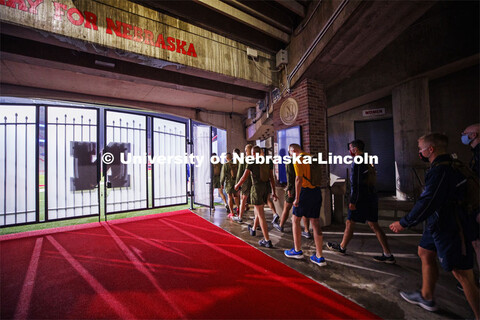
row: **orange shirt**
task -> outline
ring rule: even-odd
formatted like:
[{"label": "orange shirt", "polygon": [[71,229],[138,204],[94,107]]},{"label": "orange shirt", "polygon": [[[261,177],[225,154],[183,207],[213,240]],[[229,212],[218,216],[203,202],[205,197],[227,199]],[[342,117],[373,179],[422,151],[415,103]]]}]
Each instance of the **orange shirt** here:
[{"label": "orange shirt", "polygon": [[[302,183],[302,187],[305,188],[310,188],[314,189],[315,188],[305,177],[311,180],[311,176],[310,165],[308,164],[300,164],[294,163],[295,175],[303,178]],[[310,154],[304,152],[299,155],[301,156],[305,156],[303,155],[311,156]],[[302,160],[300,161],[303,161],[303,157]]]}]

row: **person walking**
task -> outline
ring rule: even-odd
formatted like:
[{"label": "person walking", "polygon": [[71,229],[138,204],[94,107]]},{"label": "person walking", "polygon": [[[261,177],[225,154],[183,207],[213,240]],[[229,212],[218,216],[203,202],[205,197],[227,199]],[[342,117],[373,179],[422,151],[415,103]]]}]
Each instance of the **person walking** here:
[{"label": "person walking", "polygon": [[[246,211],[247,202],[250,194],[251,184],[252,186],[251,179],[247,179],[244,184],[242,184],[241,190],[240,203],[240,207],[238,215],[233,217],[233,220],[240,223],[242,222],[243,213]],[[236,180],[236,183],[238,183],[242,177],[245,171],[246,166],[246,162],[244,162],[239,164]],[[245,146],[245,156],[251,156],[253,147],[250,143]]]},{"label": "person walking", "polygon": [[[378,262],[382,262],[390,264],[394,264],[396,261],[390,250],[386,236],[384,232],[380,227],[378,223],[378,196],[375,188],[376,178],[375,170],[371,164],[359,164],[353,163],[351,168],[350,183],[351,189],[347,220],[343,238],[341,243],[327,242],[327,248],[345,255],[347,246],[353,237],[354,231],[355,223],[367,223],[375,234],[383,250],[383,254],[379,256],[374,256],[373,259]],[[352,157],[359,156],[363,156],[365,145],[363,141],[358,139],[348,143],[349,151]]]},{"label": "person walking", "polygon": [[228,197],[228,205],[230,213],[228,217],[233,217],[234,213],[234,201],[238,208],[239,204],[236,195],[237,192],[234,188],[238,167],[237,164],[233,163],[233,158],[231,153],[226,153],[226,161],[223,165],[220,180],[221,186],[224,186],[226,192]]},{"label": "person walking", "polygon": [[[259,241],[259,245],[263,247],[272,248],[273,245],[269,237],[268,227],[267,222],[265,217],[264,206],[267,202],[267,182],[270,182],[273,192],[273,197],[276,201],[277,197],[275,191],[274,182],[269,173],[269,168],[267,164],[251,163],[253,164],[247,164],[245,171],[242,177],[235,186],[235,190],[238,190],[245,182],[249,177],[252,183],[250,195],[251,202],[254,206],[255,219],[258,219],[264,237],[265,238]],[[260,147],[256,146],[253,149],[253,153],[256,158],[257,163],[261,152]],[[254,224],[253,228],[249,224],[248,228],[251,235],[254,236],[256,231],[256,225]]]},{"label": "person walking", "polygon": [[417,250],[422,262],[422,285],[421,290],[411,292],[401,291],[400,296],[409,303],[415,304],[429,311],[436,311],[438,307],[434,300],[434,291],[438,276],[438,270],[436,261],[437,255],[443,269],[453,274],[463,287],[465,296],[477,319],[479,319],[479,291],[476,285],[473,270],[473,250],[472,245],[463,231],[465,227],[460,220],[461,208],[457,202],[462,199],[465,192],[465,185],[460,182],[466,179],[450,165],[442,165],[453,160],[447,152],[448,139],[444,134],[433,133],[420,137],[418,141],[419,156],[423,161],[431,163],[431,167],[425,177],[425,188],[411,211],[402,219],[391,224],[390,228],[393,232],[398,233],[410,227],[426,221],[421,239]]},{"label": "person walking", "polygon": [[[310,183],[311,179],[311,165],[307,163],[294,163],[295,175],[295,199],[293,203],[294,209],[293,208],[292,224],[293,230],[294,248],[284,251],[285,257],[296,259],[303,259],[303,252],[301,248],[301,226],[300,224],[302,217],[308,218],[313,229],[313,233],[316,251],[310,258],[311,262],[320,266],[326,266],[326,261],[322,254],[323,236],[320,226],[319,219],[322,202],[322,195],[320,187],[316,187]],[[304,152],[298,144],[291,144],[289,147],[290,154],[294,157],[298,155],[303,158],[312,156]]]}]

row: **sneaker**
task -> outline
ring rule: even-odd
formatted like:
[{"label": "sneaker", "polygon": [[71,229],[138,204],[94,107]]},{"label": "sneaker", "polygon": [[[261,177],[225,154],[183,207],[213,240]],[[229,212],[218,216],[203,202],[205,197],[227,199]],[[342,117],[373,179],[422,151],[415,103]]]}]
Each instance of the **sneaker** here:
[{"label": "sneaker", "polygon": [[284,232],[284,228],[277,223],[274,222],[273,225],[274,228],[281,232]]},{"label": "sneaker", "polygon": [[226,216],[229,218],[232,219],[236,216],[234,214],[230,213]]},{"label": "sneaker", "polygon": [[405,300],[410,303],[418,305],[426,310],[433,312],[438,310],[438,306],[436,304],[433,300],[425,300],[422,296],[420,291],[410,292],[406,292],[400,291],[400,296]]},{"label": "sneaker", "polygon": [[230,209],[228,205],[225,205],[226,211],[228,213],[230,213]]},{"label": "sneaker", "polygon": [[280,219],[280,216],[278,214],[274,214],[272,222],[272,224],[278,224]]},{"label": "sneaker", "polygon": [[273,248],[273,244],[272,244],[271,240],[267,240],[263,239],[258,242],[261,247],[272,248]]},{"label": "sneaker", "polygon": [[251,236],[256,236],[256,232],[251,225],[248,225],[248,230]]},{"label": "sneaker", "polygon": [[315,255],[317,254],[315,254],[311,256],[310,259],[311,262],[318,265],[322,267],[327,265],[326,261],[324,257],[320,257],[320,258]]},{"label": "sneaker", "polygon": [[286,257],[296,259],[303,259],[303,250],[297,251],[293,248],[289,250],[285,250],[284,253]]},{"label": "sneaker", "polygon": [[235,216],[231,219],[234,221],[240,223],[242,222],[242,220],[239,216]]},{"label": "sneaker", "polygon": [[301,236],[307,239],[311,239],[312,238],[312,234],[308,231],[302,231],[301,235],[303,235]]},{"label": "sneaker", "polygon": [[393,255],[389,256],[391,257],[386,257],[383,253],[381,256],[374,256],[373,259],[374,261],[379,262],[383,262],[389,264],[395,264],[396,262],[396,261]]},{"label": "sneaker", "polygon": [[327,242],[327,248],[332,251],[338,252],[344,255],[346,254],[346,248],[342,248],[338,243]]}]

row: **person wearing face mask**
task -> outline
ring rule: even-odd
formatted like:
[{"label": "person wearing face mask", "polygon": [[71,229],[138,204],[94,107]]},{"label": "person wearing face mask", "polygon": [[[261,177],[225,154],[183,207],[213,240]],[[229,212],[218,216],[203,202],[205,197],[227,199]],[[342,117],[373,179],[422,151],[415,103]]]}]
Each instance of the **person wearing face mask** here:
[{"label": "person wearing face mask", "polygon": [[[462,143],[470,146],[472,151],[473,155],[469,165],[470,169],[480,178],[480,123],[476,123],[467,127],[462,134],[461,139]],[[480,241],[478,231],[478,226],[480,223],[480,213],[477,213],[476,217],[477,229],[477,235],[476,239],[472,242],[476,255],[477,263],[480,267]],[[460,288],[459,286],[456,287]]]},{"label": "person wearing face mask", "polygon": [[438,307],[433,298],[435,286],[438,276],[437,257],[444,271],[451,272],[463,287],[465,295],[477,319],[479,318],[479,292],[475,282],[473,270],[473,249],[464,232],[466,226],[462,224],[458,212],[459,208],[458,201],[465,193],[465,187],[461,183],[465,178],[450,165],[441,165],[453,160],[447,152],[448,139],[444,134],[433,133],[418,138],[419,156],[422,160],[431,164],[431,169],[425,174],[425,188],[411,211],[399,221],[392,223],[389,228],[396,233],[425,221],[426,222],[418,248],[418,253],[422,263],[422,285],[421,290],[412,292],[400,292],[400,296],[409,303],[415,304],[429,311],[437,311]]},{"label": "person wearing face mask", "polygon": [[462,143],[470,146],[473,153],[473,156],[470,162],[470,167],[477,175],[480,179],[480,123],[474,124],[467,127],[462,134],[461,139]]},{"label": "person wearing face mask", "polygon": [[[345,255],[347,246],[353,236],[355,223],[367,223],[374,232],[383,250],[383,255],[372,257],[376,261],[390,264],[394,264],[396,261],[390,250],[386,236],[384,232],[380,227],[378,223],[378,198],[375,186],[375,175],[374,168],[369,164],[357,164],[353,163],[351,171],[350,182],[351,189],[347,220],[343,238],[341,243],[327,242],[327,248]],[[348,144],[349,150],[352,157],[363,155],[365,146],[363,140],[354,140]]]}]

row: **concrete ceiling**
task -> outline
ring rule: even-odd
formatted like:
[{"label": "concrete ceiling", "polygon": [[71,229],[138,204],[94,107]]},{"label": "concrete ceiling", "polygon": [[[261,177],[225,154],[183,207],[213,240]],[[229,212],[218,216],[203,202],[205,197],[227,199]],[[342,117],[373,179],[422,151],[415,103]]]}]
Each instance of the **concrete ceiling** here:
[{"label": "concrete ceiling", "polygon": [[32,64],[2,59],[1,63],[0,82],[5,84],[59,91],[72,92],[72,93],[127,100],[132,100],[132,96],[136,100],[175,107],[199,109],[245,114],[247,109],[254,104],[229,98],[215,96],[159,86],[139,82],[135,83],[129,81],[88,74],[80,72],[59,69],[37,64]]},{"label": "concrete ceiling", "polygon": [[[207,78],[193,74],[184,74],[180,71],[141,65],[139,61],[112,60],[116,66],[114,70],[103,68],[95,64],[99,56],[94,52],[84,52],[61,41],[43,38],[42,43],[35,41],[40,37],[31,30],[18,30],[19,26],[6,26],[2,24],[1,64],[0,81],[5,84],[61,91],[94,96],[133,100],[172,106],[245,114],[248,107],[254,107],[257,101],[263,98],[268,88],[252,88],[249,84],[229,83],[224,79]],[[257,48],[273,53],[287,46],[289,37],[295,36],[295,29],[301,28],[302,19],[307,19],[319,6],[317,1],[278,0],[250,1],[235,0],[215,1],[211,0],[177,1],[139,1],[135,2],[195,24]],[[366,1],[359,5],[355,12],[345,22],[325,48],[316,57],[303,76],[320,80],[328,87],[345,80],[366,64],[410,25],[428,10],[433,2],[421,1]],[[268,27],[262,28],[255,27],[260,22]]]}]

